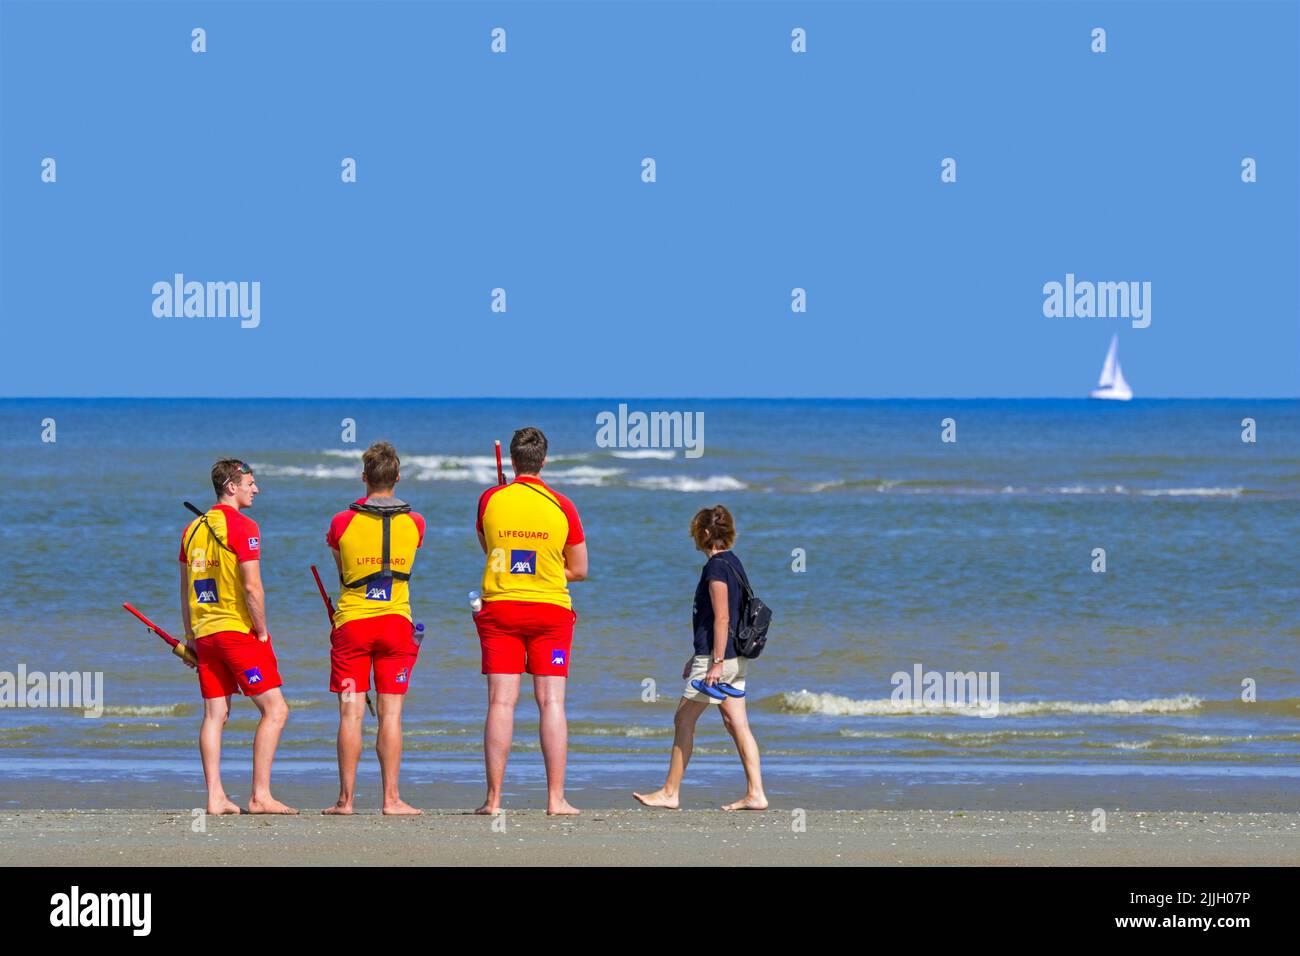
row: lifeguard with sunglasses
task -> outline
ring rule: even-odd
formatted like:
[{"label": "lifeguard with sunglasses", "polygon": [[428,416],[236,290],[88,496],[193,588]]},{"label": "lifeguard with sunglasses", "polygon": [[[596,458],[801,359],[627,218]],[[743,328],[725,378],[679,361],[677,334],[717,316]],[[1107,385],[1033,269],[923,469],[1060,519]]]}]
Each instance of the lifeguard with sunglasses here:
[{"label": "lifeguard with sunglasses", "polygon": [[289,711],[280,687],[282,683],[266,623],[264,595],[260,572],[261,538],[257,524],[240,512],[250,507],[259,491],[250,466],[235,458],[216,461],[210,473],[218,503],[186,525],[181,541],[180,566],[181,609],[187,645],[196,653],[204,714],[200,732],[200,750],[208,792],[208,814],[240,814],[240,808],[226,796],[220,777],[221,736],[229,711],[231,696],[237,689],[255,704],[261,715],[254,739],[252,790],[247,806],[250,813],[298,813],[272,797],[270,790],[270,767]]}]

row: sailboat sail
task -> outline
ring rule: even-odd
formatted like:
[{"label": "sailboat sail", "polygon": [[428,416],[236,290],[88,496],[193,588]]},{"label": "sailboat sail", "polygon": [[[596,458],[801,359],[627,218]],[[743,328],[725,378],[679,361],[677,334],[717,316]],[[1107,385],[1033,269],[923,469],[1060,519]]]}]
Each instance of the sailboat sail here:
[{"label": "sailboat sail", "polygon": [[1115,390],[1123,392],[1127,394],[1131,397],[1131,390],[1124,378],[1122,370],[1117,359],[1116,359],[1111,387]]},{"label": "sailboat sail", "polygon": [[1098,384],[1102,388],[1108,388],[1114,384],[1117,365],[1117,336],[1113,336],[1110,345],[1103,367]]},{"label": "sailboat sail", "polygon": [[1132,399],[1132,390],[1124,378],[1118,357],[1118,336],[1113,336],[1103,366],[1097,388],[1090,393],[1090,397],[1100,399],[1127,400]]}]

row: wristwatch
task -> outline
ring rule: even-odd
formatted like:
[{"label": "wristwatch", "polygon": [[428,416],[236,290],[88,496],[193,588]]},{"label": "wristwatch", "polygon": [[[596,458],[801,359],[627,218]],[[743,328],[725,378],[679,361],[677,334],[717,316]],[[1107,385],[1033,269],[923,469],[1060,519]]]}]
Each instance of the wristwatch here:
[{"label": "wristwatch", "polygon": [[725,658],[718,658],[714,657],[716,658],[712,658],[712,664],[721,664],[725,663]]}]

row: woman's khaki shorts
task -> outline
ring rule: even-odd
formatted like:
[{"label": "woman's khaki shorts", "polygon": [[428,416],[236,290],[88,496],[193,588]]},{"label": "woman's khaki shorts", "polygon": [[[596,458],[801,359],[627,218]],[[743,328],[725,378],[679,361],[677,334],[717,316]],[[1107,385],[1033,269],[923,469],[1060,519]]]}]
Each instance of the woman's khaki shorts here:
[{"label": "woman's khaki shorts", "polygon": [[[713,704],[720,704],[723,702],[710,697],[691,686],[690,680],[704,680],[711,665],[711,657],[704,655],[694,656],[691,671],[682,697],[689,700],[699,700]],[[721,681],[730,684],[739,690],[745,690],[745,678],[748,662],[746,658],[737,657],[724,660]]]}]

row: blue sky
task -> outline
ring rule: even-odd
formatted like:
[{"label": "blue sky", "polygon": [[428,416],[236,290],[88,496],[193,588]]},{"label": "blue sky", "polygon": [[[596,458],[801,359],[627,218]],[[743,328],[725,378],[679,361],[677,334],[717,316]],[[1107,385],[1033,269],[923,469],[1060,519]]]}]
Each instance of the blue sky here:
[{"label": "blue sky", "polygon": [[[1293,3],[373,3],[6,3],[2,7],[0,311],[10,346],[0,361],[0,396],[821,396],[844,397],[1082,396],[1095,383],[1111,334],[1118,333],[1125,374],[1138,396],[1300,396],[1297,6]],[[1139,330],[1120,318],[1045,318],[1042,285],[1070,273],[1080,280],[1151,282],[1151,326]],[[179,273],[192,280],[260,282],[260,325],[243,330],[236,319],[155,317],[152,286]],[[808,30],[808,53],[790,52],[791,28]],[[489,32],[505,27],[509,52],[492,55]],[[340,182],[342,157],[357,159],[358,182]],[[207,29],[207,53],[190,52],[192,27]],[[940,183],[942,158],[957,159],[957,183]],[[1090,30],[1107,29],[1107,53],[1090,52]],[[1241,160],[1258,161],[1258,183],[1241,183]],[[807,313],[789,311],[793,288],[807,289]],[[44,157],[57,159],[57,183],[40,182]],[[657,183],[641,182],[641,160],[656,159]],[[507,313],[489,310],[495,287],[506,289]]]}]

